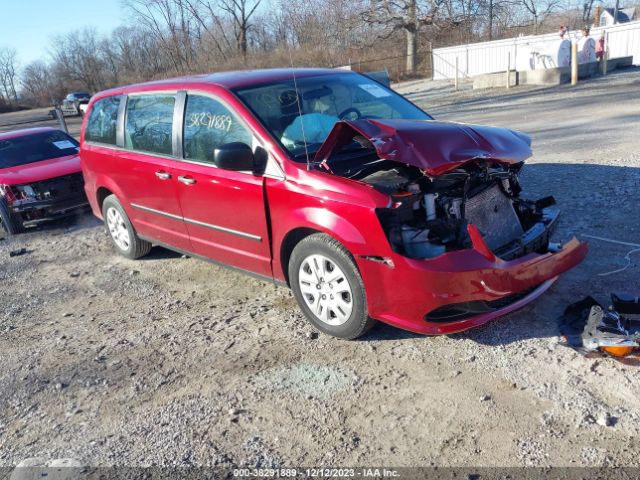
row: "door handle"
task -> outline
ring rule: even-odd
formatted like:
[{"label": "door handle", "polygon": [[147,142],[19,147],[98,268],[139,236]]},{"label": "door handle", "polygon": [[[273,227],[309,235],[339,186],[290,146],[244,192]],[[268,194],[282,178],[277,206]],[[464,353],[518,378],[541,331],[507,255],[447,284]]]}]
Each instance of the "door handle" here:
[{"label": "door handle", "polygon": [[161,171],[156,171],[155,173],[156,177],[157,177],[162,180],[166,180],[171,178],[171,174],[167,172]]},{"label": "door handle", "polygon": [[193,178],[189,176],[179,176],[178,179],[180,182],[186,185],[192,185],[196,183],[196,180]]}]

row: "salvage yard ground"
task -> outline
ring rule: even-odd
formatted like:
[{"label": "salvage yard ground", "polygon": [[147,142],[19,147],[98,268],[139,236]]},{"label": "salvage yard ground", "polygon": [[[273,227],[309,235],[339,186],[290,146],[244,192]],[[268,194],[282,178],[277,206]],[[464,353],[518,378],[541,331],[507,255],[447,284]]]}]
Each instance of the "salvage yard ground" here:
[{"label": "salvage yard ground", "polygon": [[[89,465],[249,465],[268,466],[369,465],[409,466],[640,465],[640,369],[631,361],[586,358],[561,344],[556,320],[566,305],[591,294],[605,303],[610,291],[640,291],[640,254],[631,257],[631,266],[616,275],[598,276],[625,266],[629,247],[592,239],[588,260],[561,278],[543,297],[524,309],[476,330],[452,336],[423,337],[380,325],[360,341],[346,342],[312,332],[288,290],[155,247],[149,257],[135,262],[116,256],[100,223],[88,216],[0,242],[0,393],[0,465],[13,465],[29,457],[72,458]],[[564,213],[557,240],[593,235],[625,242],[640,243],[640,71],[629,70],[572,87],[518,88],[507,91],[453,93],[446,83],[414,82],[397,88],[439,119],[504,126],[532,134],[535,154],[521,179],[528,197],[555,195]],[[10,258],[9,251],[25,247],[28,253]]]}]

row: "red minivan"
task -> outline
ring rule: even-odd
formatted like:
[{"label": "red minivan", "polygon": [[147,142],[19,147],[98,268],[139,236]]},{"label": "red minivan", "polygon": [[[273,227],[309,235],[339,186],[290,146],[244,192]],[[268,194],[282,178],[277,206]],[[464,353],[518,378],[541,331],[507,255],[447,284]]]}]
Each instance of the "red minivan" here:
[{"label": "red minivan", "polygon": [[95,215],[104,219],[116,249],[131,260],[146,255],[154,244],[220,263],[290,286],[309,321],[321,331],[342,338],[357,338],[379,320],[423,335],[463,331],[522,307],[545,291],[560,274],[578,264],[587,254],[587,245],[573,239],[562,245],[548,241],[560,214],[552,196],[537,200],[521,199],[518,174],[531,151],[529,136],[507,129],[437,121],[402,96],[367,76],[352,72],[323,69],[279,69],[201,75],[122,87],[99,93],[92,98],[81,132],[81,157],[86,192]]}]

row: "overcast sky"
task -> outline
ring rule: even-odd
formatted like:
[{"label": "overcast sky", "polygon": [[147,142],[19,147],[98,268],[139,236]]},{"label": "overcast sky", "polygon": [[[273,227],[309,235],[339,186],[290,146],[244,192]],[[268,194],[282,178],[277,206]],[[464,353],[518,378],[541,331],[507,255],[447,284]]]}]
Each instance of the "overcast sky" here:
[{"label": "overcast sky", "polygon": [[21,68],[37,59],[49,60],[47,50],[54,36],[85,27],[94,27],[101,33],[108,33],[117,26],[126,22],[124,9],[121,4],[121,0],[0,0],[0,47],[10,46],[17,50]]}]

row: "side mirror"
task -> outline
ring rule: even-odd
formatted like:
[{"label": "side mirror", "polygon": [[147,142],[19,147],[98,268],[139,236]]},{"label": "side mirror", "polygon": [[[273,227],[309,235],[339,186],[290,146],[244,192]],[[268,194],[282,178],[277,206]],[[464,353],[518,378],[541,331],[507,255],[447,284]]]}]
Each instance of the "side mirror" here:
[{"label": "side mirror", "polygon": [[235,171],[254,171],[255,167],[255,161],[254,154],[250,146],[241,142],[232,142],[218,146],[220,147],[214,149],[214,163],[218,168]]}]

